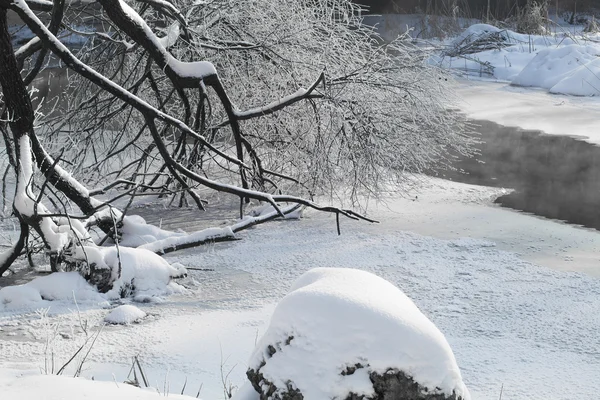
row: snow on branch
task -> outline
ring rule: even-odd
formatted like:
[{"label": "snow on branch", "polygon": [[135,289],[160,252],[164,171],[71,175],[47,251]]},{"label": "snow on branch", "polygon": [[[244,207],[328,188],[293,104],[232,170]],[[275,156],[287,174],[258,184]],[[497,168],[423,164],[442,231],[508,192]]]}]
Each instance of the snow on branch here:
[{"label": "snow on branch", "polygon": [[161,68],[165,68],[166,75],[173,75],[176,81],[185,87],[198,87],[201,80],[210,80],[216,78],[217,72],[213,64],[207,61],[183,62],[175,58],[168,52],[163,43],[154,33],[141,16],[132,8],[122,0],[100,0],[100,2],[112,21],[143,47],[151,53],[154,60]]},{"label": "snow on branch", "polygon": [[301,205],[297,204],[293,204],[282,208],[280,212],[276,210],[270,211],[257,216],[246,216],[238,222],[230,226],[223,228],[210,228],[195,232],[188,235],[175,235],[151,242],[137,247],[152,251],[158,254],[164,254],[183,249],[198,246],[209,243],[238,240],[234,233],[236,233],[256,225],[271,221],[281,217],[281,214],[288,216],[294,213],[300,209]]}]

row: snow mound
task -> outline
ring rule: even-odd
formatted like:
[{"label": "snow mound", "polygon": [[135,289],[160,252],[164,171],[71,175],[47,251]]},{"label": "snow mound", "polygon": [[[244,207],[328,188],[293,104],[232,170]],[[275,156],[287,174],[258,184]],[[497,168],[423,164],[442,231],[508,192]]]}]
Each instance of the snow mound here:
[{"label": "snow mound", "polygon": [[147,224],[143,217],[136,215],[130,215],[132,216],[127,216],[123,219],[122,238],[119,244],[123,246],[132,247],[138,247],[145,244],[150,243],[169,238],[185,236],[187,233],[179,232],[175,232],[167,231],[153,225]]},{"label": "snow mound", "polygon": [[0,289],[0,312],[4,309],[11,310],[16,310],[26,308],[35,308],[43,304],[43,300],[38,290],[26,285],[19,285],[17,286],[10,286]]},{"label": "snow mound", "polygon": [[61,272],[39,277],[23,285],[11,286],[5,287],[0,289],[0,312],[4,309],[10,311],[27,309],[31,310],[46,307],[53,301],[85,302],[102,303],[107,300],[83,279],[77,272]]},{"label": "snow mound", "polygon": [[600,95],[600,58],[595,58],[594,60],[582,65],[576,69],[568,76],[564,78],[550,89],[550,93],[563,94],[567,94],[581,96],[596,96]]},{"label": "snow mound", "polygon": [[118,271],[120,266],[121,274],[113,284],[113,288],[106,293],[109,298],[120,298],[125,291],[130,291],[134,296],[134,300],[139,297],[141,301],[145,301],[148,297],[166,295],[186,292],[185,288],[172,281],[172,277],[181,276],[186,273],[185,268],[178,264],[170,265],[165,259],[149,250],[124,247],[120,247],[118,251],[115,247],[103,249],[105,263],[114,272]]},{"label": "snow mound", "polygon": [[55,273],[37,278],[26,285],[37,290],[43,299],[52,301],[61,300],[92,301],[101,302],[105,300],[99,294],[78,272],[63,272],[61,273]]},{"label": "snow mound", "polygon": [[[387,281],[365,271],[339,268],[316,268],[302,275],[294,284],[290,293],[283,298],[274,311],[269,327],[257,346],[249,362],[249,368],[260,372],[265,380],[280,388],[288,388],[290,384],[301,392],[305,399],[345,398],[350,394],[371,396],[375,393],[368,375],[372,372],[383,374],[390,369],[399,369],[423,386],[450,395],[454,393],[464,399],[470,398],[452,351],[444,336],[404,293]],[[362,366],[351,373],[341,373],[358,365]]]},{"label": "snow mound", "polygon": [[112,324],[130,324],[138,321],[146,317],[146,313],[138,308],[132,305],[122,305],[112,310],[104,319],[105,322]]},{"label": "snow mound", "polygon": [[[570,77],[575,71],[585,67],[585,65],[594,60],[600,55],[600,47],[589,45],[578,45],[575,44],[557,48],[548,48],[540,51],[512,81],[513,85],[550,89],[566,78]],[[572,94],[563,84],[561,87],[568,94]]]},{"label": "snow mound", "polygon": [[473,24],[466,29],[458,36],[452,41],[453,45],[468,43],[472,42],[482,37],[497,33],[502,32],[502,30],[494,26],[486,24]]}]

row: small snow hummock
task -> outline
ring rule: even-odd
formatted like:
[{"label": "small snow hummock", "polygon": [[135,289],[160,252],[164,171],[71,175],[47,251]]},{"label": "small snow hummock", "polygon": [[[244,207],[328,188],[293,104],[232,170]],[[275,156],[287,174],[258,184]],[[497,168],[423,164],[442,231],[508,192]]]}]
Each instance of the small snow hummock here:
[{"label": "small snow hummock", "polygon": [[156,226],[147,223],[141,216],[136,215],[124,216],[122,231],[122,238],[119,243],[121,246],[134,247],[138,247],[148,243],[151,243],[169,238],[186,236],[186,233],[182,232],[173,232],[164,230]]},{"label": "small snow hummock", "polygon": [[121,324],[126,325],[138,322],[142,319],[146,317],[146,313],[138,308],[132,305],[121,305],[112,310],[104,319],[104,321],[110,324]]},{"label": "small snow hummock", "polygon": [[306,399],[346,398],[351,394],[369,397],[376,394],[370,378],[370,373],[383,374],[391,370],[401,371],[431,393],[437,392],[449,396],[455,395],[466,399],[470,397],[451,349],[444,336],[404,293],[387,281],[365,271],[340,268],[316,268],[302,275],[294,284],[291,291],[276,307],[268,329],[258,344],[249,362],[249,376],[255,371],[259,371],[264,384],[273,384],[278,390],[299,390]]}]

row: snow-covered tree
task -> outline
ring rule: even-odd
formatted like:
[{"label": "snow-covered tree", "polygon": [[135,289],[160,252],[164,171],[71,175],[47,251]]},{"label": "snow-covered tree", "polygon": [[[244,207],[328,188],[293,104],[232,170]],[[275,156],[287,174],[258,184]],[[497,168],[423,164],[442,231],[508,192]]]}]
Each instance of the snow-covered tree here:
[{"label": "snow-covered tree", "polygon": [[[364,194],[371,196],[390,185],[401,185],[407,174],[419,172],[453,155],[469,153],[469,140],[461,127],[461,119],[448,102],[446,76],[426,63],[427,53],[404,38],[385,44],[361,20],[361,10],[349,0],[252,0],[228,1],[104,0],[69,5],[63,0],[0,0],[0,70],[2,130],[12,173],[17,177],[12,209],[21,226],[20,238],[1,260],[0,273],[5,271],[23,251],[31,234],[40,237],[53,269],[76,268],[91,277],[94,269],[110,271],[102,279],[117,280],[119,273],[103,263],[102,250],[89,234],[90,229],[102,230],[113,243],[139,244],[125,241],[134,224],[122,210],[113,206],[114,199],[145,194],[175,197],[181,206],[193,202],[200,210],[206,205],[201,195],[208,189],[233,195],[240,199],[240,218],[250,198],[268,203],[273,211],[241,222],[229,228],[188,235],[161,233],[154,236],[163,238],[142,247],[161,253],[216,240],[230,240],[237,231],[306,207],[356,219],[369,219],[348,209],[315,203],[316,195],[354,203]],[[73,72],[61,96],[44,99],[43,113],[33,109],[30,97],[36,92],[28,88],[50,53]],[[13,48],[7,24],[7,10],[14,10],[35,36],[19,48]],[[74,32],[90,39],[78,53],[71,50],[60,41]]]}]

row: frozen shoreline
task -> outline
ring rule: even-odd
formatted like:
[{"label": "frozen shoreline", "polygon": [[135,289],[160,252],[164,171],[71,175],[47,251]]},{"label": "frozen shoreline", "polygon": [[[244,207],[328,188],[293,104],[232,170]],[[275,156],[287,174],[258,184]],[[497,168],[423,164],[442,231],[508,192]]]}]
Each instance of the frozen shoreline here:
[{"label": "frozen shoreline", "polygon": [[527,88],[512,86],[506,82],[460,78],[455,89],[456,96],[461,99],[459,107],[470,119],[488,120],[504,126],[518,127],[523,129],[541,131],[547,134],[568,136],[580,139],[593,144],[600,144],[600,131],[597,124],[600,119],[600,97],[580,97],[552,94],[543,89]]}]

